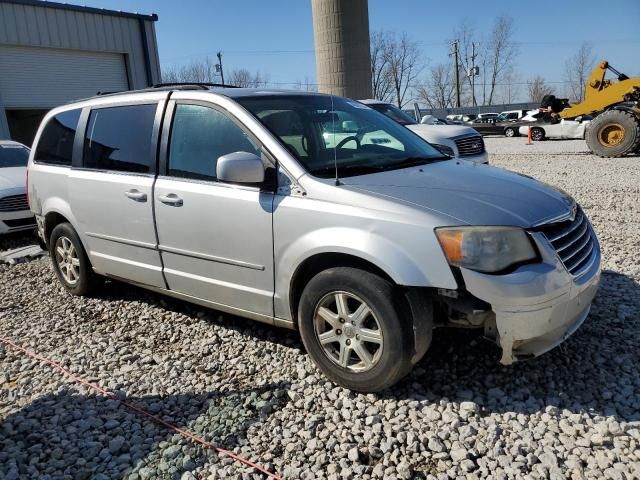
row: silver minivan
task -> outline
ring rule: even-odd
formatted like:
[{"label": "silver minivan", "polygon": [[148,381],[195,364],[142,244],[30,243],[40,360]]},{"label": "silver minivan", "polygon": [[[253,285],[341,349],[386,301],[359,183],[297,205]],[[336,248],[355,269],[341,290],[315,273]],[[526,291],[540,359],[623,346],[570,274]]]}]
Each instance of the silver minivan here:
[{"label": "silver minivan", "polygon": [[308,354],[330,380],[357,391],[377,392],[399,381],[428,350],[435,327],[479,328],[501,347],[503,364],[545,353],[573,333],[587,316],[600,279],[600,248],[595,234],[584,212],[569,195],[534,179],[489,166],[449,158],[408,129],[357,101],[322,94],[182,85],[100,96],[54,109],[46,115],[37,134],[28,167],[28,194],[42,240],[47,244],[57,278],[74,295],[87,295],[107,276],[194,303],[274,325],[299,330]]}]

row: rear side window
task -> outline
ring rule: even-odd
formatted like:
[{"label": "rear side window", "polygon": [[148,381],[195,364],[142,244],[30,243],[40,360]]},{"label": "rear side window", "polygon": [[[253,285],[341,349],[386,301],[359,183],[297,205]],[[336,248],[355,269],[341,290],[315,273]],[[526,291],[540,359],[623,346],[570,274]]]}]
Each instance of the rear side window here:
[{"label": "rear side window", "polygon": [[151,148],[153,127],[156,110],[156,104],[144,104],[113,107],[95,109],[91,111],[86,131],[84,145],[83,166],[87,168],[138,173],[148,173],[152,171],[151,165],[154,161]]},{"label": "rear side window", "polygon": [[81,111],[80,108],[63,112],[54,116],[46,125],[40,137],[36,150],[34,161],[38,163],[67,166],[71,166],[74,140]]}]

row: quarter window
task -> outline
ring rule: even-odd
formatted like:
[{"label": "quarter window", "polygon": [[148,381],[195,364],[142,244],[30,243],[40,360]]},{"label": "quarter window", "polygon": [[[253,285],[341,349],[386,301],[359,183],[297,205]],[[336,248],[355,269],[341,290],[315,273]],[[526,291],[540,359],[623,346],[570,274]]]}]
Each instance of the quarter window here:
[{"label": "quarter window", "polygon": [[204,106],[187,104],[178,104],[175,110],[169,148],[168,175],[176,177],[207,180],[216,180],[216,171],[217,161],[220,156],[231,153],[241,151],[252,153],[260,156],[260,147],[229,117],[216,109]]},{"label": "quarter window", "polygon": [[51,118],[44,128],[39,140],[34,158],[35,162],[39,163],[66,166],[71,166],[74,141],[81,110],[79,109],[73,109],[58,114]]},{"label": "quarter window", "polygon": [[84,168],[141,173],[150,173],[155,160],[152,154],[152,134],[157,104],[144,104],[102,108],[92,110],[88,121],[84,145],[84,159],[83,164]]}]

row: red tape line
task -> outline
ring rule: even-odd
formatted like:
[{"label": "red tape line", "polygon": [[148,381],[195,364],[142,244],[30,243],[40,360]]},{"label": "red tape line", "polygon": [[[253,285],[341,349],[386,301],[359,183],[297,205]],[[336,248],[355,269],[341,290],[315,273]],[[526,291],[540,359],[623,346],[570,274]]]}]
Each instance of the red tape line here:
[{"label": "red tape line", "polygon": [[173,425],[163,419],[144,410],[131,403],[119,399],[112,393],[90,382],[79,377],[58,363],[36,353],[32,352],[17,344],[7,338],[0,336],[0,342],[10,346],[22,352],[28,356],[34,359],[47,364],[57,369],[65,376],[69,377],[75,382],[85,386],[113,400],[117,401],[131,410],[156,422],[178,433],[184,437],[192,441],[247,465],[259,471],[264,474],[269,478],[280,480],[284,479],[270,472],[263,467],[228,450],[221,448],[190,432]]}]

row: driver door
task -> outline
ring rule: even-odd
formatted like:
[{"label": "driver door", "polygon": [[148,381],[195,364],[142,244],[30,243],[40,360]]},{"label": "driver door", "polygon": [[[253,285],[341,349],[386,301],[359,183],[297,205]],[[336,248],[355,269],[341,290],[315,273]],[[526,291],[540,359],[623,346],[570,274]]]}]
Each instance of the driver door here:
[{"label": "driver door", "polygon": [[[222,155],[242,151],[262,156],[262,147],[229,112],[211,104],[199,102],[178,101],[169,103],[167,117],[171,122],[171,127],[165,126],[164,130],[170,132],[163,148],[163,163],[154,189],[154,205],[163,270],[169,289],[215,303],[224,310],[249,312],[269,319],[273,314],[273,295],[274,289],[272,216],[274,205],[274,188],[266,185],[243,185],[220,182],[216,176],[217,159]],[[271,164],[265,159],[265,166],[272,168]]]}]

